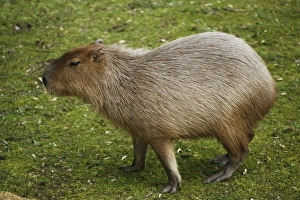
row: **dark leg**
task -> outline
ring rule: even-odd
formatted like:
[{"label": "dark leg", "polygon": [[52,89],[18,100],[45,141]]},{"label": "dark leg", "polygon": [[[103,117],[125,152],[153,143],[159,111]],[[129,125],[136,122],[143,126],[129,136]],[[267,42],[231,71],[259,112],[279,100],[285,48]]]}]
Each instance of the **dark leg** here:
[{"label": "dark leg", "polygon": [[237,156],[230,156],[230,153],[229,155],[229,161],[225,164],[224,168],[220,171],[207,178],[202,182],[205,183],[213,183],[227,180],[228,178],[232,176],[232,175],[238,168],[242,162],[244,160]]},{"label": "dark leg", "polygon": [[170,140],[157,140],[150,143],[154,151],[158,157],[164,168],[167,174],[168,178],[168,183],[161,192],[162,193],[174,193],[181,185],[181,177],[178,171],[177,164],[174,154],[173,147],[173,142]]},{"label": "dark leg", "polygon": [[148,147],[148,143],[147,142],[143,140],[133,139],[134,153],[134,159],[132,163],[132,165],[128,166],[122,166],[119,168],[125,171],[123,172],[133,172],[138,171],[144,169],[145,165],[145,160]]},{"label": "dark leg", "polygon": [[219,156],[210,161],[212,162],[210,163],[224,164],[226,164],[225,165],[222,170],[205,179],[202,183],[211,183],[223,181],[228,179],[238,168],[248,154],[249,150],[248,149],[248,145],[249,143],[252,139],[254,135],[252,131],[249,131],[247,138],[237,137],[224,137],[220,139],[220,140],[224,146],[228,153],[224,155]]},{"label": "dark leg", "polygon": [[[221,155],[216,157],[211,160],[210,161],[211,164],[217,164],[224,165],[229,161],[229,157],[228,152],[227,154]],[[253,131],[249,131],[248,138],[248,144],[250,143],[254,136],[254,135]]]}]

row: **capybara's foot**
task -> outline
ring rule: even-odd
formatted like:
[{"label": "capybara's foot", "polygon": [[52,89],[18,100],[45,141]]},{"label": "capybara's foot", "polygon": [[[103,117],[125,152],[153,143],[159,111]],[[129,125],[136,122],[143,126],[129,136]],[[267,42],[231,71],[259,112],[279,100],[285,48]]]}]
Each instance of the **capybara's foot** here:
[{"label": "capybara's foot", "polygon": [[226,172],[226,170],[222,169],[222,170],[217,173],[216,173],[211,176],[207,178],[203,181],[204,184],[209,183],[214,183],[224,181],[228,179],[233,173],[234,172],[228,173],[230,172]]},{"label": "capybara's foot", "polygon": [[129,172],[127,173],[131,172],[134,172],[142,170],[144,167],[141,167],[133,165],[127,166],[128,165],[123,165],[118,168],[124,171],[125,172]]},{"label": "capybara's foot", "polygon": [[211,164],[216,164],[225,165],[229,160],[229,155],[227,154],[223,154],[225,155],[221,155],[216,157],[211,160],[210,161]]},{"label": "capybara's foot", "polygon": [[205,183],[214,183],[224,181],[231,177],[233,173],[237,170],[239,166],[242,162],[243,159],[229,159],[229,161],[225,164],[224,168],[220,171],[207,178],[202,182]]},{"label": "capybara's foot", "polygon": [[162,194],[165,193],[169,193],[173,194],[171,193],[177,192],[175,191],[181,187],[181,179],[179,176],[178,178],[174,177],[173,180],[170,180],[168,185],[165,186],[161,192]]}]

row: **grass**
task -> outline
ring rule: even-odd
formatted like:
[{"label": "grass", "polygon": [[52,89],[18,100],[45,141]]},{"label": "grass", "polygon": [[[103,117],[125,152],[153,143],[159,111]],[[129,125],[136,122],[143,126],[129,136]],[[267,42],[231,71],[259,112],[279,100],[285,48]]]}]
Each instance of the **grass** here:
[{"label": "grass", "polygon": [[[226,199],[300,199],[299,173],[300,161],[299,147],[300,139],[300,92],[299,88],[300,68],[300,0],[270,0],[262,1],[212,0],[190,1],[153,0],[145,1],[134,0],[70,1],[5,0],[0,2],[0,70],[0,191],[8,191],[27,198],[46,199]],[[130,138],[124,131],[115,127],[108,121],[95,114],[92,108],[73,98],[56,98],[47,94],[39,79],[48,61],[58,57],[70,48],[91,43],[98,38],[102,38],[106,44],[113,44],[125,39],[127,46],[155,48],[166,41],[189,35],[208,31],[221,31],[233,34],[247,41],[265,61],[278,86],[278,100],[275,106],[255,130],[256,135],[250,146],[251,152],[243,164],[230,180],[221,183],[205,185],[200,183],[203,179],[219,169],[207,162],[212,156],[225,152],[215,140],[205,139],[194,141],[178,141],[175,148],[183,150],[176,155],[183,180],[183,187],[175,194],[158,195],[160,190],[167,180],[164,170],[152,151],[148,153],[146,169],[139,173],[124,174],[117,167],[131,162],[133,152]]]}]

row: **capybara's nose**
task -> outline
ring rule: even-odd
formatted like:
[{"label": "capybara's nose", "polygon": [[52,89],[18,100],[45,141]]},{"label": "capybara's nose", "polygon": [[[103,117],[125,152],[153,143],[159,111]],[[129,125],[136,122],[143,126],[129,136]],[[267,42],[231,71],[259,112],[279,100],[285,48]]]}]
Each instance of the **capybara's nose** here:
[{"label": "capybara's nose", "polygon": [[42,81],[45,87],[46,85],[47,87],[47,79],[44,77],[42,77]]}]

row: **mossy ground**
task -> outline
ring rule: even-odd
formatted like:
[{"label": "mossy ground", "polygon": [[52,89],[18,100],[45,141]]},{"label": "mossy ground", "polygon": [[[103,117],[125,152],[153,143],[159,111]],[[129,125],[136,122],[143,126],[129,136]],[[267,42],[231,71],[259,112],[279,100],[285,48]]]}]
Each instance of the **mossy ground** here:
[{"label": "mossy ground", "polygon": [[[58,0],[45,1],[31,0],[2,0],[0,4],[0,142],[0,191],[8,191],[27,198],[46,199],[235,199],[300,199],[300,156],[299,152],[300,136],[300,87],[300,0],[257,0],[249,1],[227,0],[203,0],[199,1],[151,0],[147,1],[133,0],[70,1]],[[117,169],[119,165],[132,163],[132,144],[129,136],[106,120],[95,114],[92,108],[73,98],[56,98],[47,94],[39,78],[48,61],[58,57],[67,50],[74,47],[91,43],[98,38],[102,38],[107,45],[124,40],[128,46],[153,48],[159,46],[162,42],[205,31],[221,31],[233,34],[247,41],[265,61],[278,86],[278,100],[275,106],[255,130],[256,135],[250,146],[251,153],[236,173],[226,182],[204,185],[200,182],[221,167],[209,165],[208,160],[212,157],[225,151],[214,139],[202,139],[195,141],[177,141],[175,148],[183,150],[176,155],[183,180],[183,187],[177,193],[159,196],[159,191],[167,180],[164,170],[152,151],[148,153],[146,169],[139,173],[126,174]]]}]

